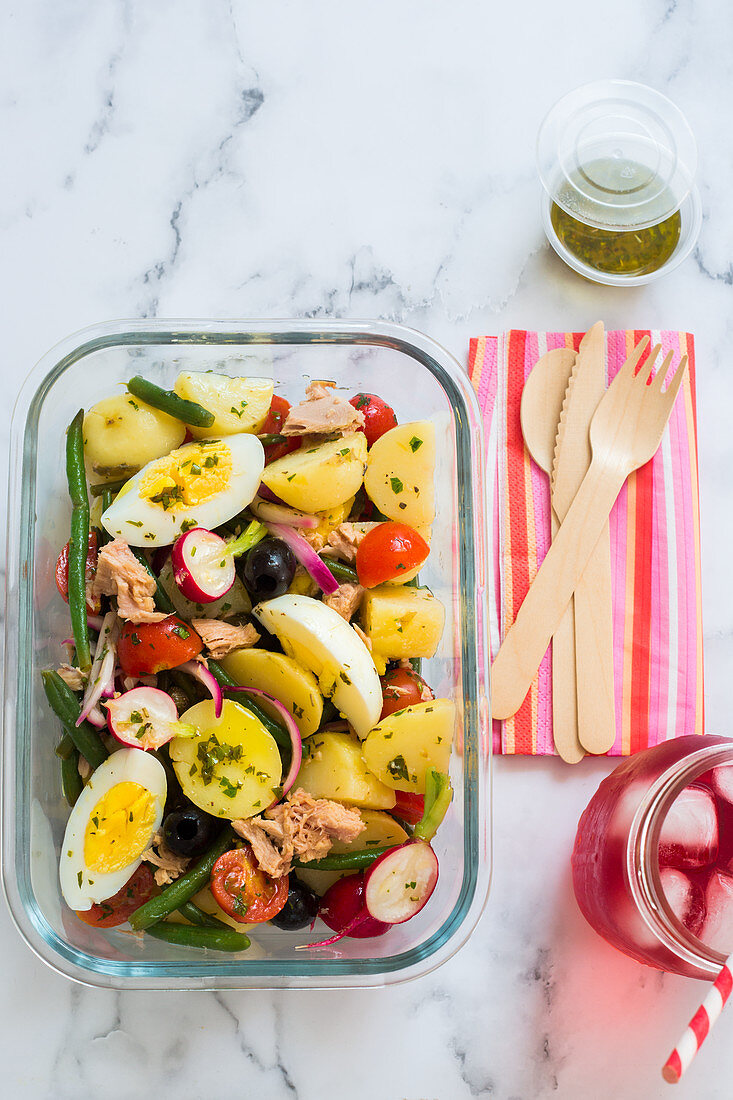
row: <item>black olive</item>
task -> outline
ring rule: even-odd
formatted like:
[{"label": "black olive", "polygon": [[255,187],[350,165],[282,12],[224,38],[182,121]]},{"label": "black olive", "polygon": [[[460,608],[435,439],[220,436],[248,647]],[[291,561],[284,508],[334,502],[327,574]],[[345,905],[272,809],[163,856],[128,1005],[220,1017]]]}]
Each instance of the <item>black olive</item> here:
[{"label": "black olive", "polygon": [[201,856],[212,844],[221,829],[221,821],[189,803],[186,807],[169,813],[163,823],[163,835],[166,845],[175,853],[189,857]]},{"label": "black olive", "polygon": [[257,544],[246,556],[243,573],[245,584],[253,598],[257,601],[273,599],[284,594],[291,585],[296,569],[296,561],[290,548],[281,540],[274,538],[266,538]]},{"label": "black olive", "polygon": [[298,930],[312,923],[316,916],[319,906],[319,898],[311,889],[292,875],[291,875],[287,902],[281,911],[271,919],[270,923],[283,930],[292,931]]}]

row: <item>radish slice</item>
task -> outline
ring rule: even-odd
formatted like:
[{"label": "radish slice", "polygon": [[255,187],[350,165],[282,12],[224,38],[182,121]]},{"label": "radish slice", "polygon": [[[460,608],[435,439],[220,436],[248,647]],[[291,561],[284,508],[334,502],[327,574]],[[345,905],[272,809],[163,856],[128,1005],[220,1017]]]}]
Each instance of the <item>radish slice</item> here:
[{"label": "radish slice", "polygon": [[437,857],[428,843],[420,840],[411,840],[385,853],[373,863],[366,873],[364,897],[366,909],[376,920],[391,924],[399,924],[411,919],[423,908],[435,889],[439,871]]},{"label": "radish slice", "polygon": [[249,506],[249,510],[259,519],[266,522],[282,523],[294,527],[305,529],[314,529],[318,527],[319,521],[318,517],[281,505],[256,498]]},{"label": "radish slice", "polygon": [[204,528],[196,527],[181,535],[173,545],[171,559],[176,584],[185,597],[195,603],[211,603],[223,597],[233,586],[235,578],[235,566],[233,558],[225,552],[227,543],[221,537]]},{"label": "radish slice", "polygon": [[118,632],[118,619],[116,611],[109,611],[100,624],[100,630],[88,683],[82,702],[80,714],[75,724],[80,726],[105,693],[114,682],[114,675],[116,663],[116,643]]},{"label": "radish slice", "polygon": [[[287,776],[282,785],[283,796],[291,789],[294,783],[302,762],[302,741],[299,728],[293,716],[283,703],[270,694],[262,690],[239,685],[225,689],[233,692],[242,691],[265,699],[272,704],[281,716],[291,739],[292,751],[290,768]],[[281,799],[276,799],[273,806]]]},{"label": "radish slice", "polygon": [[[332,936],[320,941],[308,944],[296,945],[294,950],[302,950],[330,946],[345,937],[352,936],[357,929],[368,921],[374,924],[373,920],[365,908],[344,927]],[[378,932],[375,935],[384,933]]]},{"label": "radish slice", "polygon": [[210,693],[215,703],[215,718],[221,717],[223,697],[221,687],[213,675],[203,663],[193,660],[180,665],[178,670],[192,676],[203,684]]},{"label": "radish slice", "polygon": [[148,750],[157,749],[175,737],[196,735],[197,731],[195,726],[179,722],[177,708],[172,697],[158,688],[137,687],[106,703],[108,714],[107,724],[112,735],[125,746]]},{"label": "radish slice", "polygon": [[326,595],[333,594],[339,587],[339,583],[331,572],[306,539],[286,524],[268,522],[267,526],[273,535],[287,544],[296,558]]}]

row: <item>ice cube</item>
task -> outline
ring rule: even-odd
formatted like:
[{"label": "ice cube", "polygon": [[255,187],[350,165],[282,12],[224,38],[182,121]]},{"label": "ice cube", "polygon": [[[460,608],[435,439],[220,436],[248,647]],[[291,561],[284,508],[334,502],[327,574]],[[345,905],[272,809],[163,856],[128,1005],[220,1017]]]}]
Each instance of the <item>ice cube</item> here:
[{"label": "ice cube", "polygon": [[733,877],[717,869],[711,875],[707,886],[705,899],[706,915],[698,936],[707,946],[727,956],[733,951]]},{"label": "ice cube", "polygon": [[733,765],[721,765],[711,770],[710,774],[710,784],[717,795],[723,800],[729,803],[733,804]]},{"label": "ice cube", "polygon": [[714,863],[718,852],[718,823],[715,801],[711,791],[705,788],[691,786],[684,789],[672,804],[662,825],[659,844],[659,865],[680,868],[697,868]]},{"label": "ice cube", "polygon": [[660,870],[660,877],[663,890],[669,905],[678,920],[694,935],[698,934],[705,913],[703,889],[698,883],[694,882],[682,871],[670,867]]}]

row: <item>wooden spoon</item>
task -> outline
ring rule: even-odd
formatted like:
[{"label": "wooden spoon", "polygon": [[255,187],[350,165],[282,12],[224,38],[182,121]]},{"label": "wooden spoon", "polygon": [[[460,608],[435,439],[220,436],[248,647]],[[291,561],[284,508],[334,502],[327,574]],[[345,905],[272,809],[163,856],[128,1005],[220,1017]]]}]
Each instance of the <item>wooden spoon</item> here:
[{"label": "wooden spoon", "polygon": [[[549,476],[552,470],[557,432],[564,398],[577,354],[571,349],[558,348],[548,352],[537,361],[525,383],[522,394],[520,410],[520,420],[525,443],[536,464]],[[578,736],[578,725],[574,609],[571,601],[552,640],[553,708],[553,732],[556,749],[563,760],[576,764],[585,754]],[[559,522],[553,509],[551,513],[552,538],[556,538]]]}]

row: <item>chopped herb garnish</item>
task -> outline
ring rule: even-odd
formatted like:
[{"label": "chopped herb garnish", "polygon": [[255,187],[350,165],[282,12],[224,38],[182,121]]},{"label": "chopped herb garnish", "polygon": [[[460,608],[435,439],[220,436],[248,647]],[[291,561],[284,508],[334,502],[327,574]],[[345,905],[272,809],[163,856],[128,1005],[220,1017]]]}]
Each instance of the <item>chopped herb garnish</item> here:
[{"label": "chopped herb garnish", "polygon": [[130,639],[133,645],[139,645],[141,641],[139,635],[135,632],[130,634]]},{"label": "chopped herb garnish", "polygon": [[401,493],[404,488],[403,482],[399,478],[395,477],[391,477],[390,482],[392,490],[395,494]]},{"label": "chopped herb garnish", "polygon": [[184,640],[188,639],[190,636],[190,632],[183,624],[177,623],[171,627],[171,633],[176,635]]},{"label": "chopped herb garnish", "polygon": [[399,755],[388,762],[387,767],[390,776],[395,779],[402,779],[409,782],[410,778],[404,757],[403,755]]},{"label": "chopped herb garnish", "polygon": [[143,522],[139,521],[127,520],[126,522],[130,525],[140,528],[143,526]]},{"label": "chopped herb garnish", "polygon": [[[198,526],[197,520],[193,519],[185,519],[181,524],[181,532],[184,533]],[[208,459],[207,462],[208,465]]]}]

